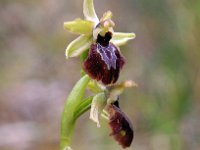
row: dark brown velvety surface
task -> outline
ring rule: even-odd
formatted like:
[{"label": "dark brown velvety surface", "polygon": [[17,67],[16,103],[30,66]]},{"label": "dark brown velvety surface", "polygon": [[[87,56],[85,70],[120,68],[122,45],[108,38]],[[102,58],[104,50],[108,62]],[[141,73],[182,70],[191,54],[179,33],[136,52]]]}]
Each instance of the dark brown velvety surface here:
[{"label": "dark brown velvety surface", "polygon": [[[115,50],[114,51],[116,58],[116,63],[115,61],[116,66],[114,68],[113,65],[112,66],[113,62],[112,60],[110,61],[108,60],[106,64],[105,60],[103,60],[101,55],[97,50],[97,46],[99,43],[95,44],[92,44],[90,48],[89,54],[85,61],[83,63],[83,67],[86,72],[87,73],[88,73],[90,77],[98,81],[102,81],[102,83],[106,85],[111,84],[116,82],[119,76],[120,70],[123,66],[125,62],[123,57],[120,54],[119,50],[111,43],[109,43],[109,47],[113,47],[111,48]],[[112,64],[108,64],[110,65],[110,67],[109,69],[107,63],[112,63]],[[109,57],[106,58],[109,59]]]},{"label": "dark brown velvety surface", "polygon": [[118,143],[124,148],[130,147],[131,144],[134,136],[134,132],[132,126],[132,125],[127,117],[120,109],[120,108],[112,104],[108,108],[108,112],[110,116],[109,120],[109,124],[112,130],[111,136],[113,136]]}]

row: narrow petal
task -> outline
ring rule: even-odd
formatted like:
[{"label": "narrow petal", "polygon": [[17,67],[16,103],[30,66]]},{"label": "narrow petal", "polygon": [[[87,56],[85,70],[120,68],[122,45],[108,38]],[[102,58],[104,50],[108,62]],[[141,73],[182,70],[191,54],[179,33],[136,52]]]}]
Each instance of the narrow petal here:
[{"label": "narrow petal", "polygon": [[126,89],[124,88],[137,87],[137,84],[134,82],[130,80],[126,80],[128,81],[125,81],[119,84],[115,84],[107,87],[107,88],[109,91],[107,97],[107,99],[108,97],[107,102],[110,103],[116,102],[120,94],[121,96],[122,92]]},{"label": "narrow petal", "polygon": [[79,56],[80,54],[89,48],[92,43],[92,36],[84,35],[82,35],[80,36],[69,44],[66,49],[65,56],[66,54],[66,58]]},{"label": "narrow petal", "polygon": [[89,35],[87,34],[92,34],[93,29],[94,25],[94,23],[90,21],[86,20],[83,20],[79,18],[80,19],[77,19],[73,21],[68,22],[64,22],[64,28],[69,31],[73,33],[80,34],[85,34]]},{"label": "narrow petal", "polygon": [[112,17],[112,12],[110,11],[108,11],[104,13],[102,18],[99,20],[102,22],[108,19],[111,19]]},{"label": "narrow petal", "polygon": [[90,118],[92,120],[96,123],[97,123],[97,127],[100,127],[99,118],[100,115],[104,108],[106,104],[106,98],[104,93],[100,93],[95,96],[94,97],[91,105]]},{"label": "narrow petal", "polygon": [[111,136],[113,136],[118,143],[124,148],[130,147],[131,144],[134,136],[134,132],[132,126],[132,125],[127,117],[120,109],[120,108],[113,104],[112,104],[108,106],[107,110],[109,115],[109,124],[112,130]]},{"label": "narrow petal", "polygon": [[114,32],[113,34],[113,38],[111,40],[112,43],[118,46],[124,45],[126,43],[130,40],[134,39],[136,36],[134,33],[128,33]]},{"label": "narrow petal", "polygon": [[98,24],[99,20],[96,14],[94,7],[93,0],[84,0],[83,7],[83,12],[86,19],[94,22],[97,24]]}]

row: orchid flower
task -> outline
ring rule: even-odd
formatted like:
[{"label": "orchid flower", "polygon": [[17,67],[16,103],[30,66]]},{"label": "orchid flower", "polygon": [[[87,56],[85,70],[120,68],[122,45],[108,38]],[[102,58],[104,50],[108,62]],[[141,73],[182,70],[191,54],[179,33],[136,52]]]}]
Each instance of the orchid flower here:
[{"label": "orchid flower", "polygon": [[114,32],[113,28],[115,25],[113,21],[111,20],[112,16],[112,12],[110,11],[105,12],[103,16],[100,21],[96,14],[92,0],[84,0],[83,9],[83,14],[84,12],[85,19],[78,18],[73,21],[67,22],[64,23],[64,28],[76,34],[82,34],[78,38],[73,41],[67,46],[65,54],[67,58],[72,57],[76,57],[80,55],[84,52],[90,49],[89,54],[87,58],[83,64],[83,68],[85,71],[91,78],[101,82],[106,85],[115,83],[118,79],[120,71],[122,68],[125,62],[124,58],[121,54],[118,46],[125,44],[128,41],[135,38],[135,33],[128,33]]},{"label": "orchid flower", "polygon": [[[81,35],[78,37],[68,45],[65,52],[66,58],[75,57],[82,57],[82,67],[84,71],[82,78],[78,81],[72,90],[65,103],[61,124],[61,150],[71,150],[70,143],[76,120],[85,112],[91,108],[90,113],[90,119],[94,121],[97,125],[97,127],[100,127],[100,116],[102,116],[108,120],[108,123],[112,131],[110,135],[114,137],[123,148],[127,148],[131,145],[134,135],[132,125],[128,118],[121,110],[119,106],[119,97],[125,88],[137,86],[133,81],[125,81],[119,84],[116,83],[120,74],[120,71],[123,67],[125,63],[125,59],[122,55],[118,46],[121,46],[130,40],[135,38],[135,33],[129,33],[115,32],[114,29],[115,24],[112,20],[112,11],[106,11],[100,19],[97,16],[94,7],[93,0],[84,0],[83,5],[83,9],[84,19],[77,18],[74,21],[64,22],[64,28],[73,33]],[[86,88],[92,91],[95,95],[85,98],[84,95]]]}]

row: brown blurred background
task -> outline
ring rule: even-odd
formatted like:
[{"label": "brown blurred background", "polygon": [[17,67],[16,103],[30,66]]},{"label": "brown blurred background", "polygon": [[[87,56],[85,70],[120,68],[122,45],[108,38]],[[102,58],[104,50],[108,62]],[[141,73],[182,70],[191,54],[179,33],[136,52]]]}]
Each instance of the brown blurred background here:
[{"label": "brown blurred background", "polygon": [[[126,65],[121,74],[120,80],[132,79],[140,86],[136,89],[128,89],[120,98],[121,107],[133,123],[135,131],[135,138],[130,150],[198,150],[200,146],[200,42],[200,0],[137,0],[95,0],[96,11],[99,17],[107,10],[111,10],[114,15],[113,19],[116,24],[115,31],[136,32],[137,38],[121,48],[122,53],[126,58]],[[78,58],[66,60],[64,55],[67,44],[77,36],[63,30],[63,22],[79,17],[83,18],[82,9],[82,0],[28,0],[1,0],[0,3],[0,150],[59,150],[59,136],[60,118],[63,107],[64,101],[73,85],[79,78],[80,64]],[[72,146],[74,150],[121,150],[120,146],[109,136],[110,131],[104,120],[101,128],[96,128],[96,125],[88,119],[88,113],[81,117],[77,124]]]}]

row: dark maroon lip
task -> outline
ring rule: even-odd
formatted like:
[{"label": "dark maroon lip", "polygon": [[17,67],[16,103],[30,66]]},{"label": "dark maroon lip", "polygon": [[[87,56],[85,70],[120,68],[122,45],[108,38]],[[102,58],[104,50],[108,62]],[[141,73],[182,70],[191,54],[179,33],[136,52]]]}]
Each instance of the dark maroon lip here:
[{"label": "dark maroon lip", "polygon": [[115,45],[110,42],[109,42],[112,37],[112,33],[111,32],[107,32],[104,37],[100,35],[99,34],[96,43],[92,44],[90,47],[89,53],[87,58],[86,59],[83,63],[83,67],[85,71],[91,78],[101,82],[105,85],[111,84],[115,83],[118,79],[120,72],[120,71],[125,63],[124,57],[121,55],[119,50]]},{"label": "dark maroon lip", "polygon": [[114,104],[110,104],[107,109],[110,116],[109,120],[109,124],[112,131],[113,132],[109,135],[113,136],[116,141],[124,148],[130,147],[131,144],[133,140],[134,136],[134,131],[132,127],[132,125],[128,118],[121,110],[121,109]]}]

